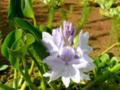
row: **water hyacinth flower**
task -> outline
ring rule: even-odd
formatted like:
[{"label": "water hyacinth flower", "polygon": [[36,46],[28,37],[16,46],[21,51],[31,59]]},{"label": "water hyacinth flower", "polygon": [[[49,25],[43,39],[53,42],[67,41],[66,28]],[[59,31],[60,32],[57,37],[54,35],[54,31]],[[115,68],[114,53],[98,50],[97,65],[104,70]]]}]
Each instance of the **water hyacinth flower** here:
[{"label": "water hyacinth flower", "polygon": [[94,69],[95,66],[94,65],[91,59],[88,55],[89,53],[92,49],[88,44],[88,40],[89,38],[88,33],[83,33],[81,30],[79,37],[80,37],[80,41],[78,47],[76,48],[75,49],[73,41],[75,34],[75,30],[70,22],[64,21],[62,26],[59,28],[53,30],[51,36],[49,33],[45,32],[43,32],[43,38],[42,40],[44,44],[47,48],[50,55],[46,57],[43,61],[45,63],[49,66],[50,70],[50,71],[45,73],[44,76],[46,77],[50,77],[50,78],[49,82],[56,80],[61,77],[62,81],[66,88],[67,87],[68,87],[70,83],[70,79],[71,80],[76,83],[80,83],[82,79],[83,80],[90,80],[89,74],[85,72],[88,72]]}]

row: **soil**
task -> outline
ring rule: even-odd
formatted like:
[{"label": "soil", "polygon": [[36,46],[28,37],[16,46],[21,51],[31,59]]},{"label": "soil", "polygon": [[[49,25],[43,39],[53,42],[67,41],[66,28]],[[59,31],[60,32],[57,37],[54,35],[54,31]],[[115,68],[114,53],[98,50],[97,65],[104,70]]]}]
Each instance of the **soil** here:
[{"label": "soil", "polygon": [[[98,7],[92,7],[90,16],[89,17],[88,21],[86,25],[83,29],[84,31],[88,31],[90,34],[90,44],[93,48],[93,52],[90,55],[93,57],[99,56],[101,53],[103,51],[115,42],[116,41],[112,38],[114,37],[110,35],[111,27],[112,24],[111,19],[109,19],[105,17],[100,14],[99,9]],[[61,7],[64,7],[67,12],[69,12],[70,7],[72,7],[72,12],[68,14],[68,20],[72,22],[75,25],[79,22],[81,14],[82,14],[82,9],[78,1],[80,0],[65,0],[65,4]],[[2,0],[2,2],[0,2],[0,31],[2,31],[3,35],[5,37],[10,30],[10,28],[7,19],[7,12],[8,0]],[[34,9],[36,17],[38,24],[46,24],[48,15],[48,11],[47,6],[46,6],[41,3],[40,4],[40,0],[36,0],[34,3]],[[58,10],[55,14],[55,18],[53,22],[53,28],[58,27],[60,26],[62,19],[61,15],[60,14],[60,10]],[[116,47],[112,49],[108,52],[114,54],[116,56],[120,57],[120,48]],[[6,62],[4,58],[0,55],[0,63],[4,63]]]},{"label": "soil", "polygon": [[[83,29],[85,31],[89,32],[90,34],[90,44],[93,48],[93,52],[91,54],[92,57],[95,57],[100,55],[101,53],[102,52],[111,45],[116,42],[116,41],[111,34],[111,29],[112,23],[111,19],[108,19],[108,18],[101,15],[99,9],[99,7],[92,7],[90,16],[89,17],[88,21],[86,25]],[[82,14],[82,8],[81,8],[79,0],[65,0],[65,3],[63,7],[64,7],[67,12],[71,11],[70,10],[70,7],[74,8],[73,9],[72,13],[69,13],[68,16],[68,20],[74,24],[75,25],[79,22],[81,14]],[[37,20],[39,23],[40,24],[46,24],[48,15],[48,9],[46,9],[46,7],[38,1],[36,1],[34,7],[34,9],[36,13],[35,13]],[[53,28],[58,27],[60,26],[62,19],[61,15],[60,14],[60,10],[57,10],[59,11],[55,13],[55,18],[53,22]],[[114,55],[119,57],[120,55],[120,48],[116,47],[112,49],[108,52],[113,54],[114,54]]]}]

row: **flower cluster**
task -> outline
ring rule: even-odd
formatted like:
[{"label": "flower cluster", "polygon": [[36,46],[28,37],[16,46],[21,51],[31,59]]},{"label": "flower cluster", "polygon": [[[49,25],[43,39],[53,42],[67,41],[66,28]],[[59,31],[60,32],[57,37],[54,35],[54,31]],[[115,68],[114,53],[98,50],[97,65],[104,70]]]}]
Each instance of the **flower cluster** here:
[{"label": "flower cluster", "polygon": [[92,50],[92,49],[88,44],[89,35],[86,31],[84,34],[82,30],[79,34],[79,38],[80,38],[79,44],[77,48],[74,47],[74,43],[73,42],[75,35],[75,30],[70,22],[64,21],[62,26],[58,28],[53,30],[51,36],[49,33],[45,32],[43,32],[43,38],[42,40],[44,44],[48,49],[48,51],[50,54],[49,56],[45,58],[43,62],[47,64],[49,66],[50,70],[50,71],[45,73],[44,76],[46,77],[50,77],[50,78],[49,82],[57,79],[61,77],[62,81],[66,88],[67,87],[68,87],[70,83],[70,79],[71,80],[76,83],[80,83],[81,80],[90,80],[89,74],[85,72],[88,72],[94,69],[95,66],[94,65],[91,59],[88,55]]}]

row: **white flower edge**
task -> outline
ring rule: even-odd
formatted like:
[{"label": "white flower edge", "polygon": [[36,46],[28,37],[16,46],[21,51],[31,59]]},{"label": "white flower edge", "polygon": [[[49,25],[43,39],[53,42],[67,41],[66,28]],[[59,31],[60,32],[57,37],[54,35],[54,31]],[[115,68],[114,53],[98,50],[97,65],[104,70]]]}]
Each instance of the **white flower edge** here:
[{"label": "white flower edge", "polygon": [[42,32],[42,41],[47,48],[49,53],[52,53],[50,54],[57,52],[58,51],[58,47],[56,46],[52,36],[48,33],[46,32]]},{"label": "white flower edge", "polygon": [[62,40],[63,39],[61,34],[62,34],[61,30],[60,29],[62,28],[56,28],[58,29],[53,29],[52,34],[52,35],[46,32],[42,32],[42,41],[48,50],[48,51],[50,54],[54,54],[54,53],[58,52],[58,49],[62,48],[64,43]]},{"label": "white flower edge", "polygon": [[93,50],[88,44],[89,36],[89,33],[88,32],[84,32],[84,34],[82,29],[79,35],[80,40],[79,43],[77,50],[80,54],[85,54],[83,53],[88,54]]}]

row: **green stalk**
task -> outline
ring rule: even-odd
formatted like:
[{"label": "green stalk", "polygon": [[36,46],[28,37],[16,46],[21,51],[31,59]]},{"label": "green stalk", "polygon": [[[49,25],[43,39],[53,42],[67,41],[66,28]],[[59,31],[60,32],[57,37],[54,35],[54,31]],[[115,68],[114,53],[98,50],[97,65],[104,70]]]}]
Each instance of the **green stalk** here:
[{"label": "green stalk", "polygon": [[88,18],[90,14],[91,9],[89,5],[89,0],[83,0],[84,6],[83,4],[83,9],[81,18],[77,27],[76,35],[78,35],[81,30],[85,25],[88,20]]},{"label": "green stalk", "polygon": [[21,76],[18,83],[18,87],[20,87],[22,83],[23,79],[23,76]]},{"label": "green stalk", "polygon": [[49,9],[48,22],[47,26],[50,28],[52,27],[52,22],[54,18],[55,12],[55,8],[54,7],[50,7]]},{"label": "green stalk", "polygon": [[118,64],[116,65],[108,71],[106,71],[103,75],[99,75],[95,80],[91,82],[86,86],[81,90],[88,90],[95,85],[100,82],[102,82],[109,78],[111,75],[111,74],[116,72],[120,70],[120,64]]},{"label": "green stalk", "polygon": [[[41,90],[46,90],[44,79],[42,75],[41,70],[42,70],[40,64],[36,59],[31,52],[33,51],[29,51],[29,53],[35,63],[38,68],[40,77],[41,78],[41,82],[40,86]],[[44,68],[43,65],[42,68]],[[43,70],[42,72],[44,72]],[[40,58],[39,57],[39,59],[40,59]]]},{"label": "green stalk", "polygon": [[117,42],[113,44],[102,52],[101,55],[105,54],[106,53],[113,48],[119,45],[120,45],[120,43],[118,42]]},{"label": "green stalk", "polygon": [[13,88],[17,89],[17,71],[18,70],[14,69],[14,77]]},{"label": "green stalk", "polygon": [[42,77],[40,86],[41,90],[46,90],[46,86],[43,78]]},{"label": "green stalk", "polygon": [[[38,61],[36,59],[32,53],[34,51],[30,50],[29,49],[29,53],[35,63],[39,70],[40,76],[41,78],[42,74],[40,71],[41,71],[41,66],[40,66]],[[42,70],[42,72],[43,72],[43,71]]]},{"label": "green stalk", "polygon": [[37,24],[35,16],[33,19],[34,25],[34,27],[37,27]]},{"label": "green stalk", "polygon": [[[34,67],[34,62],[33,60],[29,71],[29,75],[31,75]],[[27,83],[28,82],[24,81],[20,89],[21,90],[25,90]]]},{"label": "green stalk", "polygon": [[[24,79],[31,89],[32,90],[38,90],[38,89],[32,82],[28,73],[28,71],[26,67],[24,67],[24,72],[23,70],[19,65],[19,70],[21,73]],[[21,87],[20,90],[25,90],[25,89]],[[23,63],[25,63],[24,60]]]}]

